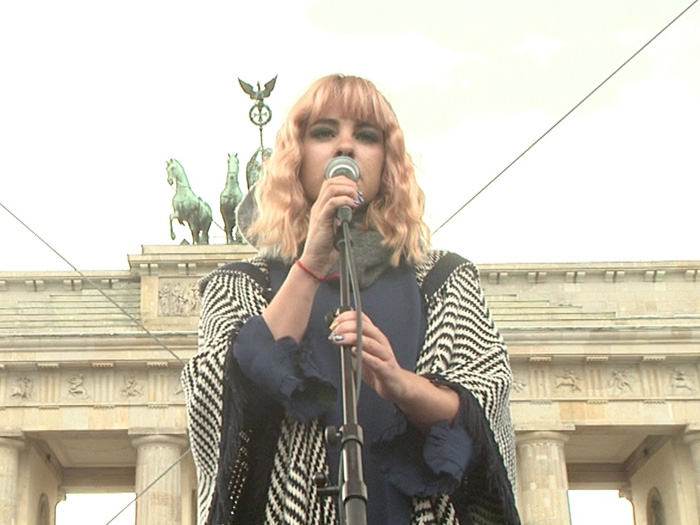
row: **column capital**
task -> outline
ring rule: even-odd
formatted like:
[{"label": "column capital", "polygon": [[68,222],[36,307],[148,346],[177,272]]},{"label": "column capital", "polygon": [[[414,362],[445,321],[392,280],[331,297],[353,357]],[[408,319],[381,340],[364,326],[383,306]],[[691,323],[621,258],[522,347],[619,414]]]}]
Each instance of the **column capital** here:
[{"label": "column capital", "polygon": [[632,505],[633,501],[633,498],[631,486],[629,484],[625,484],[622,488],[620,488],[618,492],[618,496],[621,498],[627,499]]},{"label": "column capital", "polygon": [[129,433],[132,444],[137,450],[137,458],[135,482],[135,489],[138,494],[143,494],[136,504],[136,523],[146,525],[173,525],[181,523],[182,505],[180,460],[185,456],[181,452],[188,444],[183,430],[179,432],[171,428],[172,434],[166,429],[131,429]]},{"label": "column capital", "polygon": [[545,443],[553,443],[563,445],[569,441],[570,437],[568,433],[559,431],[551,431],[539,430],[537,431],[529,431],[516,433],[515,439],[517,445],[525,444],[534,442]]},{"label": "column capital", "polygon": [[683,442],[689,445],[692,445],[700,442],[700,430],[692,430],[687,432],[682,436]]},{"label": "column capital", "polygon": [[563,431],[539,429],[516,433],[518,485],[517,499],[523,525],[570,525],[570,515],[567,496],[568,482],[564,444],[569,440],[569,434]]},{"label": "column capital", "polygon": [[146,445],[168,445],[175,446],[181,449],[188,445],[188,441],[184,435],[162,434],[141,434],[139,435],[131,435],[130,437],[133,446],[137,448]]},{"label": "column capital", "polygon": [[4,433],[0,434],[0,447],[5,448],[14,448],[19,451],[23,450],[26,445],[26,441],[24,436],[22,432],[16,433]]}]

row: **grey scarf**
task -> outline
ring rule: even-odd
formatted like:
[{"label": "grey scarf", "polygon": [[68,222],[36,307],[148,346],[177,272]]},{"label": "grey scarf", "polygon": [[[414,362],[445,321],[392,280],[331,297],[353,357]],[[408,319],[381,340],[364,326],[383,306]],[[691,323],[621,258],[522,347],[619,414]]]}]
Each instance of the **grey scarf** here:
[{"label": "grey scarf", "polygon": [[[363,229],[358,226],[364,221],[367,209],[362,209],[355,212],[350,226],[350,233],[352,241],[351,248],[358,278],[358,283],[361,289],[368,287],[377,279],[390,264],[390,260],[393,250],[382,244],[382,236],[378,231],[370,229]],[[246,195],[236,211],[238,228],[249,244],[256,247],[256,238],[247,234],[248,228],[257,215],[258,210],[254,196],[255,186]],[[336,263],[329,273],[336,273],[339,268],[339,263]]]},{"label": "grey scarf", "polygon": [[[357,224],[363,220],[364,212],[355,214],[353,221],[350,225],[351,247],[352,257],[354,261],[359,287],[363,289],[371,285],[383,272],[389,265],[392,252],[390,248],[382,244],[382,237],[379,231],[360,229]],[[331,268],[331,273],[337,272],[339,268],[339,261]]]}]

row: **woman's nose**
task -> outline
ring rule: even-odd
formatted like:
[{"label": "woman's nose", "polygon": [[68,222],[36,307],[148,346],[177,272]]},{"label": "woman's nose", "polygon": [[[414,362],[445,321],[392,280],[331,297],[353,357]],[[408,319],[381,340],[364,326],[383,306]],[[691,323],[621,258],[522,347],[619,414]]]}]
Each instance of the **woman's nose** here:
[{"label": "woman's nose", "polygon": [[354,149],[350,146],[340,146],[336,151],[335,157],[342,156],[347,156],[353,158],[354,158]]},{"label": "woman's nose", "polygon": [[354,156],[354,147],[352,133],[341,129],[338,139],[337,147],[335,156],[347,156],[353,158]]}]

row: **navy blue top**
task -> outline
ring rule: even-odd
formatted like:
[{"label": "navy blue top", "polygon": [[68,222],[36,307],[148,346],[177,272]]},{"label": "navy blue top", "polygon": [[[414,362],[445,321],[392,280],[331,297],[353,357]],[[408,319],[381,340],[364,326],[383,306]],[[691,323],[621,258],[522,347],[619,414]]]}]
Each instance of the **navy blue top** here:
[{"label": "navy blue top", "polygon": [[[358,421],[364,434],[363,471],[368,493],[367,523],[371,525],[387,524],[409,525],[411,515],[411,496],[427,496],[451,492],[460,481],[472,455],[473,441],[460,417],[461,409],[451,427],[445,420],[437,423],[425,434],[408,424],[401,411],[393,404],[378,396],[374,390],[363,384],[357,409]],[[340,361],[340,347],[328,341],[329,330],[325,315],[339,307],[339,292],[337,283],[322,283],[315,296],[308,328],[300,345],[288,337],[275,341],[262,317],[253,317],[243,326],[234,342],[234,352],[243,372],[267,393],[279,401],[293,418],[304,421],[319,417],[323,425],[341,426],[343,421]],[[402,368],[413,370],[424,339],[426,321],[413,267],[404,264],[397,267],[389,267],[378,280],[362,291],[362,309],[387,337]],[[328,447],[328,459],[332,483],[337,484],[340,445]],[[270,283],[273,290],[278,289],[287,272],[272,265]]]}]

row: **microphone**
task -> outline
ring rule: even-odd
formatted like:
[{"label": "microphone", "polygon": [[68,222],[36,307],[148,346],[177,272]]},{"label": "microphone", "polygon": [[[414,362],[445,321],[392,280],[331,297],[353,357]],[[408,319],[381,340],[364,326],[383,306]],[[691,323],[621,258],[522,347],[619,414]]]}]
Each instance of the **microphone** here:
[{"label": "microphone", "polygon": [[360,170],[358,165],[351,157],[345,156],[337,156],[330,160],[325,169],[325,178],[328,179],[338,176],[344,176],[356,182],[360,179]]},{"label": "microphone", "polygon": [[[331,159],[328,163],[325,170],[325,179],[328,179],[339,176],[344,176],[356,182],[360,179],[360,170],[358,165],[351,157],[345,156],[338,156]],[[336,213],[337,217],[342,221],[350,222],[352,218],[352,209],[348,206],[340,206]]]}]

